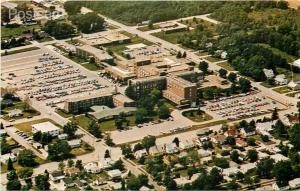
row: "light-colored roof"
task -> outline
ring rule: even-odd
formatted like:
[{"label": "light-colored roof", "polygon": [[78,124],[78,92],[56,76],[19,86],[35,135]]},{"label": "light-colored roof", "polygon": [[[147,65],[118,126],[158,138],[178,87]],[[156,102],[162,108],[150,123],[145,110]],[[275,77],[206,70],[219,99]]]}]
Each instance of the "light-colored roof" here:
[{"label": "light-colored roof", "polygon": [[123,102],[130,103],[130,102],[134,102],[135,101],[126,96],[122,94],[117,94],[112,97]]},{"label": "light-colored roof", "polygon": [[82,45],[84,46],[80,46],[76,47],[77,49],[82,50],[91,54],[94,54],[92,55],[102,61],[103,60],[109,60],[114,58],[105,51],[94,47],[89,45]]},{"label": "light-colored roof", "polygon": [[80,145],[81,141],[81,139],[76,139],[68,141],[68,144],[71,145]]},{"label": "light-colored roof", "polygon": [[275,162],[284,161],[289,160],[289,158],[284,156],[284,155],[278,153],[274,155],[269,156],[271,157],[270,158],[275,160]]},{"label": "light-colored roof", "polygon": [[43,133],[47,133],[47,132],[59,130],[60,128],[55,125],[52,123],[48,121],[46,122],[40,123],[32,125],[32,127],[38,131],[42,132]]},{"label": "light-colored roof", "polygon": [[107,172],[108,175],[113,178],[113,177],[117,177],[122,175],[122,172],[118,169],[113,169],[115,170],[111,170]]},{"label": "light-colored roof", "polygon": [[138,44],[127,45],[126,48],[131,49],[129,50],[136,49],[146,47],[146,45],[142,43],[138,43]]},{"label": "light-colored roof", "polygon": [[[107,108],[104,110],[97,110],[94,112],[90,112],[88,113],[97,119],[100,119],[116,115],[118,115],[123,112],[126,113],[132,112],[136,111],[136,108],[134,107],[118,107],[114,108]],[[95,110],[95,107],[92,107],[93,110]]]}]

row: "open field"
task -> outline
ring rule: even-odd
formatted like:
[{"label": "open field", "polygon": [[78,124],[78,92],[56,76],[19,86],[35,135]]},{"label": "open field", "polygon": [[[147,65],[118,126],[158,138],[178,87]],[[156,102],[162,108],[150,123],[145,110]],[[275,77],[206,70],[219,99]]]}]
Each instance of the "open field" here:
[{"label": "open field", "polygon": [[287,93],[291,91],[287,86],[281,86],[283,87],[274,88],[273,90],[279,93],[283,94]]},{"label": "open field", "polygon": [[153,33],[152,35],[167,41],[174,44],[178,44],[177,40],[179,36],[180,37],[182,35],[187,34],[190,32],[188,31],[183,31],[179,32],[175,32],[167,33],[163,32]]},{"label": "open field", "polygon": [[40,27],[39,25],[27,26],[23,25],[15,28],[10,28],[2,26],[1,27],[1,38],[4,39],[2,38],[7,38],[11,36],[17,37],[18,36],[19,36],[25,32],[30,31],[32,31],[34,29],[39,29]]},{"label": "open field", "polygon": [[219,66],[229,71],[234,71],[234,68],[226,61],[227,62],[223,62],[216,64]]},{"label": "open field", "polygon": [[181,23],[190,27],[195,28],[198,26],[196,25],[202,25],[209,31],[214,35],[216,35],[216,24],[210,22],[199,18],[195,18],[193,19],[184,20],[178,21]]}]

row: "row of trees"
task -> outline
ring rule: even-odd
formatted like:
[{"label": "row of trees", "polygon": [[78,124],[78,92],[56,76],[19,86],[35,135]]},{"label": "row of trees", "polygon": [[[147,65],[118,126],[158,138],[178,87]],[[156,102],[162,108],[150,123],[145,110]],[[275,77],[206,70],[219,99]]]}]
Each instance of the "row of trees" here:
[{"label": "row of trees", "polygon": [[51,20],[50,20],[46,22],[43,28],[44,31],[50,35],[58,39],[68,38],[73,36],[76,35],[76,31],[75,27],[74,27],[70,24],[66,22],[57,21]]},{"label": "row of trees", "polygon": [[72,24],[76,25],[78,29],[79,30],[84,33],[92,33],[100,31],[104,29],[105,29],[105,23],[104,19],[97,14],[93,12],[89,12],[91,13],[73,15],[68,18],[71,20]]}]

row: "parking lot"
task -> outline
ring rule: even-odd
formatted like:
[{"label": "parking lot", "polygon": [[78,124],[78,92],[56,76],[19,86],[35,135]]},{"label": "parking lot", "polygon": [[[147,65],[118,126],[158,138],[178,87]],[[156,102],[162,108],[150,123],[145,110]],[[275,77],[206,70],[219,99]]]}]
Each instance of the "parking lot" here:
[{"label": "parking lot", "polygon": [[16,54],[9,56],[2,57],[2,80],[8,87],[17,89],[17,93],[22,97],[29,97],[33,101],[51,107],[55,107],[59,104],[63,103],[66,99],[106,91],[112,91],[114,85],[108,81],[99,77],[96,72],[92,72],[87,70],[76,63],[47,48],[45,48],[24,53]]},{"label": "parking lot", "polygon": [[260,115],[272,112],[274,108],[281,109],[285,109],[285,106],[266,97],[258,92],[251,92],[253,93],[240,94],[222,98],[208,102],[205,109],[213,113],[222,118],[225,118],[231,120],[237,120],[241,119]]}]

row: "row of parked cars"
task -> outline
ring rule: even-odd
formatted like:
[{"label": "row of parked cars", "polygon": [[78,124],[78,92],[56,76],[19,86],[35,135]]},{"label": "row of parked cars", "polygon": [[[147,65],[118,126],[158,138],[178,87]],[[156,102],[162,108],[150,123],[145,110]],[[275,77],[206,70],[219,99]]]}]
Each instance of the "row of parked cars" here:
[{"label": "row of parked cars", "polygon": [[20,130],[16,130],[15,133],[19,135],[21,137],[27,141],[32,141],[32,137],[29,136],[24,132]]}]

